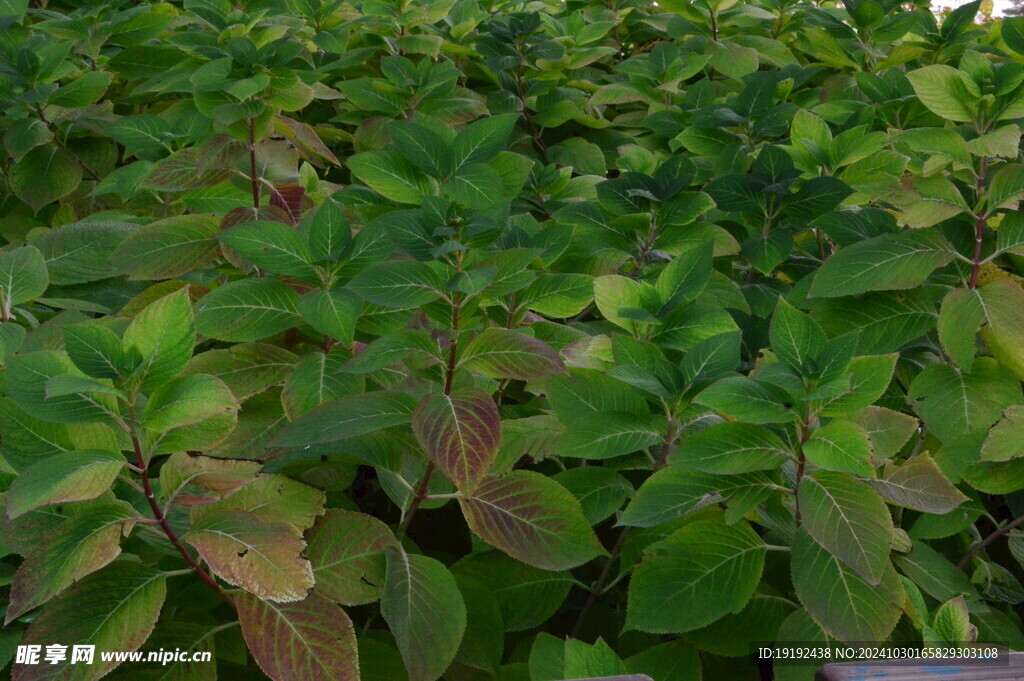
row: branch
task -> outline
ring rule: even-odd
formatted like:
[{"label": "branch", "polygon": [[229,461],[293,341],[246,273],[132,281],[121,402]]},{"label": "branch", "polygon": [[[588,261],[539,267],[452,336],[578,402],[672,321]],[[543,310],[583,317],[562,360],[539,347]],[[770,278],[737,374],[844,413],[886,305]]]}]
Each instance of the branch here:
[{"label": "branch", "polygon": [[1024,514],[1008,522],[997,529],[981,541],[972,546],[957,564],[958,569],[963,569],[970,563],[971,559],[996,540],[1005,535],[1011,530],[1019,526],[1024,523]]},{"label": "branch", "polygon": [[[140,475],[143,491],[155,519],[160,526],[167,538],[181,555],[192,570],[215,591],[223,595],[221,587],[211,575],[193,558],[169,524],[166,517],[155,498],[149,476],[148,464],[143,454],[140,441],[136,433],[133,433],[131,438],[136,458],[136,465],[141,470]],[[134,424],[134,414],[132,418]]]}]

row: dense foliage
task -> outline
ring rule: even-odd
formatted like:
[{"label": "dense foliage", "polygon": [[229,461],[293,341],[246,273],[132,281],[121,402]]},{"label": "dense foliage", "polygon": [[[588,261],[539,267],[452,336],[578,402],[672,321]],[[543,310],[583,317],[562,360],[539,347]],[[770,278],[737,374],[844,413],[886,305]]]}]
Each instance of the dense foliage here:
[{"label": "dense foliage", "polygon": [[[976,1],[938,20],[927,10],[884,0],[847,0],[844,5],[788,0],[628,0],[506,3],[469,0],[42,1],[0,0],[0,237],[0,344],[6,368],[0,414],[5,515],[0,534],[5,615],[0,661],[10,663],[15,644],[95,644],[99,650],[209,649],[215,664],[12,664],[14,679],[185,679],[541,681],[639,671],[662,681],[760,678],[749,647],[763,641],[1003,642],[1020,650],[1024,505],[1024,231],[1020,120],[1024,120],[1024,18],[975,25]],[[813,667],[780,667],[776,679],[810,679]]]}]

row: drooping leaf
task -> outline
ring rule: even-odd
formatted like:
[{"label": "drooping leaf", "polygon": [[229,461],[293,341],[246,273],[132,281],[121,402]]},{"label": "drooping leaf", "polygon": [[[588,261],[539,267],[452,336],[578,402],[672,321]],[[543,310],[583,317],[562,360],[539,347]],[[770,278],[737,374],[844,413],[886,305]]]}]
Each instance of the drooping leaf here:
[{"label": "drooping leaf", "polygon": [[62,521],[49,531],[25,558],[15,574],[11,586],[10,602],[6,615],[6,624],[49,600],[83,578],[110,563],[121,553],[121,537],[125,524],[131,521],[134,512],[125,503],[111,504],[102,503],[91,507],[80,514]]},{"label": "drooping leaf", "polygon": [[410,681],[435,681],[446,669],[456,654],[466,626],[466,607],[454,577],[440,562],[422,555],[409,554],[400,548],[393,547],[387,550],[387,567],[385,587],[381,602],[381,612],[398,644]]},{"label": "drooping leaf", "polygon": [[818,624],[829,634],[844,642],[886,640],[900,616],[904,593],[898,577],[890,564],[884,567],[879,584],[875,585],[862,578],[849,567],[812,539],[806,531],[798,530],[793,546],[791,560],[793,584],[800,601]]},{"label": "drooping leaf", "polygon": [[889,503],[929,513],[942,514],[949,513],[969,499],[953,485],[943,473],[933,458],[925,454],[919,454],[891,470],[887,469],[886,474],[882,479],[864,481],[870,486],[884,499]]},{"label": "drooping leaf", "polygon": [[[75,642],[79,645],[93,645],[99,650],[135,651],[142,647],[155,625],[167,592],[166,578],[163,572],[130,561],[121,561],[84,579],[57,599],[36,618],[26,632],[21,643],[27,645],[48,645],[57,641]],[[76,668],[75,681],[94,681],[104,676],[120,663],[114,659],[104,661],[97,655],[93,665],[84,664]],[[18,681],[35,681],[58,678],[54,665],[26,665],[15,666],[12,677]]]}]

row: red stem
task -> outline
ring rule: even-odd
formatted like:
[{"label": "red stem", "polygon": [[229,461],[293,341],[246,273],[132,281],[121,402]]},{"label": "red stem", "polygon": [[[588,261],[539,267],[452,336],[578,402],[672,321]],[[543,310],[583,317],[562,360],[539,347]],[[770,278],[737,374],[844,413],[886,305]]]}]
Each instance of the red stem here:
[{"label": "red stem", "polygon": [[260,204],[260,192],[257,174],[256,149],[255,140],[255,122],[253,118],[248,119],[249,133],[249,141],[251,188],[254,209],[258,209]]},{"label": "red stem", "polygon": [[[982,243],[984,235],[984,229],[986,222],[983,214],[979,214],[975,226],[975,240],[972,269],[969,285],[969,289],[976,289],[978,281],[982,256]],[[979,195],[984,189],[984,185],[987,173],[987,157],[983,156],[980,161],[979,171],[976,182],[976,189]]]},{"label": "red stem", "polygon": [[150,481],[148,465],[142,452],[140,441],[137,436],[132,435],[132,440],[144,493],[156,521],[160,526],[168,539],[181,555],[190,568],[194,570],[199,577],[218,593],[223,593],[220,586],[216,581],[191,555],[184,546],[168,522],[154,495]]}]

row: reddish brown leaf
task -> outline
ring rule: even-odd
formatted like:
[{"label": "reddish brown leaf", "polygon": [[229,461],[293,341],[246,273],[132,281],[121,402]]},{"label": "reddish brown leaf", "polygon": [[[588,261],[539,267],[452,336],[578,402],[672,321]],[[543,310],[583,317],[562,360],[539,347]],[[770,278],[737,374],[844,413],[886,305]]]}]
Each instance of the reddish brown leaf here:
[{"label": "reddish brown leaf", "polygon": [[194,522],[192,530],[182,538],[196,548],[202,558],[219,577],[260,597],[282,602],[303,600],[314,583],[310,563],[301,556],[305,546],[298,531],[292,525],[266,522],[253,513],[233,508],[213,509]]},{"label": "reddish brown leaf", "polygon": [[468,492],[487,475],[494,461],[500,441],[500,417],[492,398],[480,389],[472,388],[454,391],[451,395],[435,393],[422,400],[413,414],[412,425],[417,438],[430,460],[463,491]]},{"label": "reddish brown leaf", "polygon": [[244,592],[235,597],[242,634],[249,649],[260,668],[275,681],[311,681],[316,680],[359,681],[357,642],[351,621],[342,609],[325,598],[315,593],[301,601],[285,604],[269,603]]},{"label": "reddish brown leaf", "polygon": [[603,550],[586,519],[578,502],[569,491],[550,478],[532,471],[518,470],[501,477],[490,477],[481,484],[472,495],[459,501],[471,529],[483,540],[525,563],[542,569],[559,570],[575,567],[601,554]]},{"label": "reddish brown leaf", "polygon": [[305,188],[299,185],[285,184],[278,185],[273,185],[270,191],[270,206],[279,208],[285,211],[289,216],[287,224],[296,225],[302,212],[305,195]]}]

